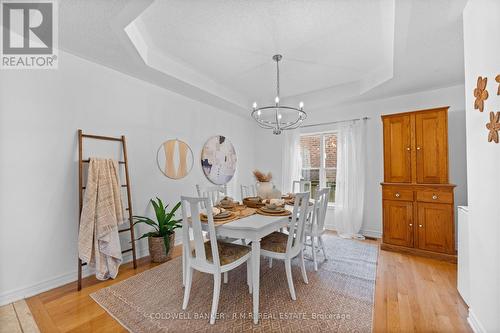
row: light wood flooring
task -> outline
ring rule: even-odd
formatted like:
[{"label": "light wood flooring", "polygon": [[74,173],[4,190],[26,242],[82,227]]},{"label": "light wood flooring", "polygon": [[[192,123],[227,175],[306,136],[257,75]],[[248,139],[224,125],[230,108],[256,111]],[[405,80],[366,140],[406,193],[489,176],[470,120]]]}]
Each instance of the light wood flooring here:
[{"label": "light wood flooring", "polygon": [[[386,251],[380,251],[378,262],[375,297],[374,332],[472,332],[467,323],[467,309],[456,289],[456,264]],[[144,258],[139,261],[139,267],[135,270],[128,264],[122,266],[117,280],[101,282],[92,277],[84,279],[83,288],[80,292],[76,292],[76,283],[66,285],[30,298],[26,300],[31,310],[41,332],[126,332],[121,326],[90,298],[89,294],[117,282],[153,267],[148,258]],[[174,256],[180,255],[182,249],[176,246]],[[379,243],[375,241],[366,241],[373,243]]]}]

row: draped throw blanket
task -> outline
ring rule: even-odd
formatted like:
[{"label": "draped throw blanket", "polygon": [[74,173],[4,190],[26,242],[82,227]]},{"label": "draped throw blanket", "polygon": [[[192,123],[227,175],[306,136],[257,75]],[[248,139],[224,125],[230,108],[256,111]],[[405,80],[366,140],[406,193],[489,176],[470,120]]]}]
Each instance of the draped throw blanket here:
[{"label": "draped throw blanket", "polygon": [[116,277],[122,258],[120,242],[118,232],[118,226],[124,222],[123,208],[121,197],[121,187],[119,179],[118,163],[110,159],[100,159],[90,158],[87,181],[81,217],[78,244],[79,258],[90,266],[95,268],[97,279],[104,280]]}]

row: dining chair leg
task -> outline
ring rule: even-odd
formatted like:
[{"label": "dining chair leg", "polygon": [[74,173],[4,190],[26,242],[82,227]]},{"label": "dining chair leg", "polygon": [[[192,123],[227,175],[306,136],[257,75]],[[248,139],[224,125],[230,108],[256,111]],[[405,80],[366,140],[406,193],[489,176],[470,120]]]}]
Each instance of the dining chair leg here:
[{"label": "dining chair leg", "polygon": [[185,249],[183,245],[182,254],[182,284],[184,288],[186,285],[186,260]]},{"label": "dining chair leg", "polygon": [[269,258],[269,268],[272,268],[273,263],[273,259],[271,258]]},{"label": "dining chair leg", "polygon": [[311,244],[312,252],[314,267],[314,271],[316,271],[318,270],[317,261],[316,244],[316,238],[317,237],[311,236]]},{"label": "dining chair leg", "polygon": [[216,319],[219,299],[221,286],[221,275],[220,273],[216,273],[212,276],[214,276],[214,282],[213,297],[211,313],[210,320],[210,324],[214,324]]},{"label": "dining chair leg", "polygon": [[186,280],[185,284],[184,297],[182,309],[184,310],[187,308],[189,300],[191,287],[192,282],[193,268],[190,267],[186,269]]},{"label": "dining chair leg", "polygon": [[285,267],[289,289],[291,296],[292,300],[296,300],[296,296],[293,281],[291,267],[291,259],[286,259],[285,262]]},{"label": "dining chair leg", "polygon": [[252,269],[251,271],[252,263],[250,258],[248,261],[247,259],[247,284],[249,289],[249,293],[252,294]]},{"label": "dining chair leg", "polygon": [[224,279],[223,277],[224,284],[227,284],[228,282],[228,272],[224,272],[223,275]]},{"label": "dining chair leg", "polygon": [[301,250],[300,255],[300,260],[302,275],[304,283],[308,284],[308,280],[305,266],[304,255],[304,250]]},{"label": "dining chair leg", "polygon": [[323,252],[324,258],[324,260],[328,260],[326,253],[326,252],[323,239],[322,240],[322,236],[319,236],[319,241]]}]

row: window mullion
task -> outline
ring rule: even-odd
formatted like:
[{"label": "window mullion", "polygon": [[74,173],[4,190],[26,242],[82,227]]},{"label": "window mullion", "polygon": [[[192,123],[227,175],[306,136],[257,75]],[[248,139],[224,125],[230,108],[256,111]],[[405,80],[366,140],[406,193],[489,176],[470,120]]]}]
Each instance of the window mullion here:
[{"label": "window mullion", "polygon": [[326,187],[326,180],[325,161],[325,156],[326,152],[325,147],[325,135],[323,134],[321,135],[320,144],[320,173],[319,177],[320,183],[319,185],[321,189],[322,188]]}]

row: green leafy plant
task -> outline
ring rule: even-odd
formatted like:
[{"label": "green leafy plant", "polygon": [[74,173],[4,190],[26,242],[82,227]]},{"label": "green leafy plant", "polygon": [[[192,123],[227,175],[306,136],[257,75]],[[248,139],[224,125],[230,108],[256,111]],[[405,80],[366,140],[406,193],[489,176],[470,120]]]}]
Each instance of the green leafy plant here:
[{"label": "green leafy plant", "polygon": [[162,201],[157,196],[157,202],[152,199],[150,201],[154,209],[156,217],[156,221],[153,220],[147,217],[139,216],[132,216],[135,220],[134,225],[142,223],[146,224],[154,228],[154,231],[148,232],[142,235],[138,240],[147,237],[163,237],[165,246],[166,254],[168,254],[170,242],[169,236],[175,232],[175,229],[183,227],[181,223],[182,219],[175,219],[175,213],[180,206],[181,206],[181,202],[178,202],[170,212],[167,212],[168,204],[164,205]]}]

